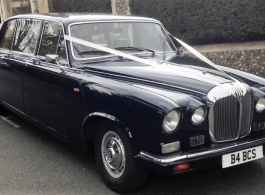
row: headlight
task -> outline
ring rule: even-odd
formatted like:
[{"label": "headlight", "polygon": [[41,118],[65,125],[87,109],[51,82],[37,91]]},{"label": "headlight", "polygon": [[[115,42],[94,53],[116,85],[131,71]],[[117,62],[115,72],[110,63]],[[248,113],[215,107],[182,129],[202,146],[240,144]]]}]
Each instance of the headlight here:
[{"label": "headlight", "polygon": [[194,125],[198,125],[202,123],[203,122],[205,118],[207,113],[206,111],[206,107],[202,106],[204,107],[200,107],[196,109],[192,116],[191,120]]},{"label": "headlight", "polygon": [[175,110],[172,110],[172,111],[168,113],[164,119],[163,124],[163,128],[166,133],[170,133],[174,132],[178,125],[180,120],[180,112]]},{"label": "headlight", "polygon": [[256,110],[257,112],[261,112],[265,110],[265,98],[263,97],[259,99],[256,105]]}]

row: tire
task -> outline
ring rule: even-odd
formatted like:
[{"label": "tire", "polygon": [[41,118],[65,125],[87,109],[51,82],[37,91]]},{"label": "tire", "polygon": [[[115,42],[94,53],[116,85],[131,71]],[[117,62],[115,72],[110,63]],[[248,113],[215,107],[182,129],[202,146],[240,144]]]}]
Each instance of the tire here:
[{"label": "tire", "polygon": [[[105,121],[100,124],[97,133],[95,140],[95,156],[97,165],[102,178],[105,184],[111,189],[116,192],[120,193],[124,193],[131,192],[140,188],[145,184],[148,178],[148,171],[142,168],[137,164],[132,151],[131,143],[128,137],[124,131],[112,122]],[[115,168],[117,172],[116,172],[111,168]],[[104,156],[103,151],[106,151]]]}]

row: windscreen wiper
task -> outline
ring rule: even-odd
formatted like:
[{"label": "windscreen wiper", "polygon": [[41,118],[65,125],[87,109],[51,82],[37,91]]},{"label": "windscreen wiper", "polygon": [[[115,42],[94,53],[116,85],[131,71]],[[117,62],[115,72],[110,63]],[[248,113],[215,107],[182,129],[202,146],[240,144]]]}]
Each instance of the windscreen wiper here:
[{"label": "windscreen wiper", "polygon": [[152,53],[152,56],[155,56],[155,51],[149,49],[134,47],[118,47],[114,49],[119,50],[123,50],[132,51],[130,50],[135,51],[148,51]]},{"label": "windscreen wiper", "polygon": [[78,53],[78,55],[87,55],[94,54],[98,55],[107,54],[111,54],[109,53],[104,51],[98,50],[93,50],[89,51],[83,51]]}]

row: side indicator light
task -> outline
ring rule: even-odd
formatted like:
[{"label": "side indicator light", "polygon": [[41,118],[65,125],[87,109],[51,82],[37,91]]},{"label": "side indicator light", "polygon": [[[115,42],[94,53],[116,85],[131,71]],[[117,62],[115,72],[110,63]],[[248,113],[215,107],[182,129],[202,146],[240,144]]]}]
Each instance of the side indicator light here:
[{"label": "side indicator light", "polygon": [[190,169],[190,164],[188,163],[182,163],[184,164],[179,164],[174,166],[174,171],[176,172],[177,171],[181,171]]},{"label": "side indicator light", "polygon": [[200,136],[191,137],[190,140],[190,146],[193,147],[201,145],[203,145],[205,140],[205,136],[203,135],[198,135]]},{"label": "side indicator light", "polygon": [[74,88],[73,91],[77,93],[81,92],[80,91],[80,89],[78,88]]}]

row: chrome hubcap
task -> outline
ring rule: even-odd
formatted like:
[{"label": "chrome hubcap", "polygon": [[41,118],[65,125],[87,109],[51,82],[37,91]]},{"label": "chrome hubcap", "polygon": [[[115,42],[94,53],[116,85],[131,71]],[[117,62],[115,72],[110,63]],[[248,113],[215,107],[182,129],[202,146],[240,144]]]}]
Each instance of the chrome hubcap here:
[{"label": "chrome hubcap", "polygon": [[101,147],[102,157],[103,163],[107,171],[112,177],[117,178],[121,177],[124,171],[125,167],[125,151],[121,140],[118,135],[114,132],[112,131],[108,131],[104,136],[102,140]]}]

